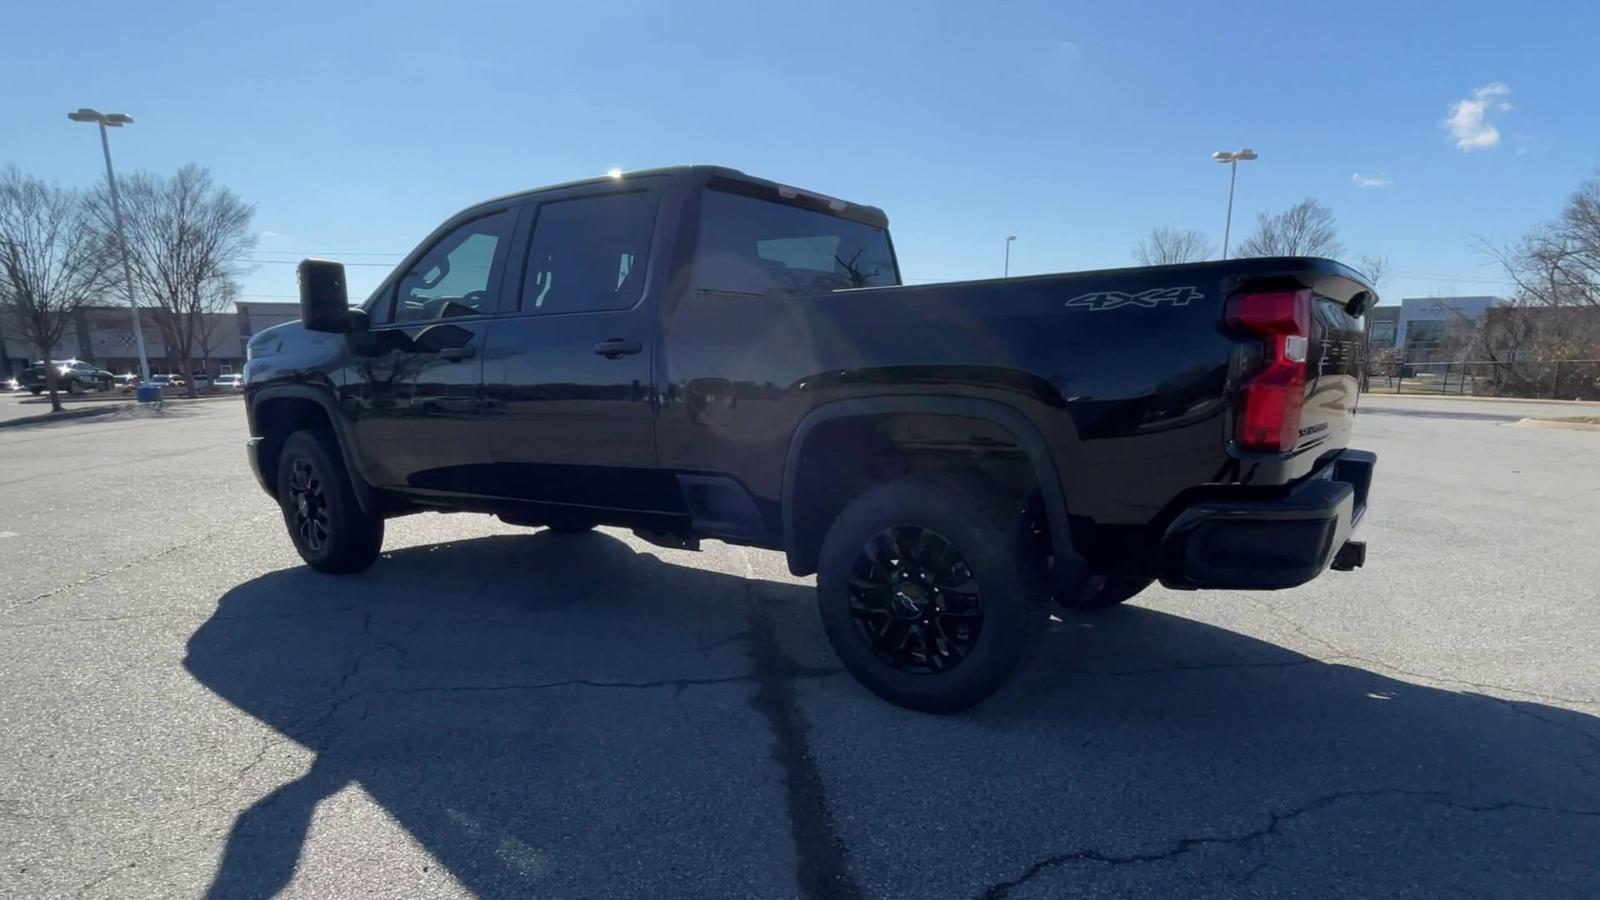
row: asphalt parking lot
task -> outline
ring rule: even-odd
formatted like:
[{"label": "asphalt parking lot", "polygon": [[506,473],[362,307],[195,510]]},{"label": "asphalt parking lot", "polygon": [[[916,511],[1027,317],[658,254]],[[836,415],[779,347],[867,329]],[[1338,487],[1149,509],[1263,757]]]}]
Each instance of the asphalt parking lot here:
[{"label": "asphalt parking lot", "polygon": [[1509,427],[1500,405],[1369,397],[1356,444],[1380,453],[1366,569],[1275,594],[1148,592],[1126,607],[1057,622],[1032,670],[990,702],[964,716],[924,716],[885,705],[839,672],[814,615],[809,580],[788,577],[780,555],[712,544],[702,553],[659,550],[616,530],[569,537],[505,526],[487,517],[424,515],[391,522],[384,560],[364,575],[334,579],[303,568],[243,462],[240,406],[213,403],[0,430],[0,897],[298,896],[721,897],[1389,896],[1596,897],[1600,877],[1600,433]]}]

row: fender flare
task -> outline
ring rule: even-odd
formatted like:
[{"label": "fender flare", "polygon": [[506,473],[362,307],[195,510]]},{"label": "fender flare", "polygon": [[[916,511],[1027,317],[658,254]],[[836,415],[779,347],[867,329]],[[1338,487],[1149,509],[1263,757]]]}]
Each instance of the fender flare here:
[{"label": "fender flare", "polygon": [[1070,539],[1068,513],[1060,478],[1046,442],[1034,423],[1015,408],[999,401],[975,398],[919,395],[896,395],[864,398],[847,398],[825,403],[813,409],[800,420],[791,436],[784,465],[781,495],[782,537],[791,572],[799,575],[808,561],[797,559],[796,550],[799,540],[794,493],[802,448],[813,430],[824,423],[841,418],[899,413],[931,414],[985,420],[1001,426],[1014,435],[1032,465],[1041,493],[1052,541],[1052,550],[1060,571],[1062,561],[1079,559]]},{"label": "fender flare", "polygon": [[359,505],[363,512],[372,513],[381,508],[375,490],[365,476],[351,450],[347,432],[347,424],[339,414],[335,403],[325,390],[319,390],[306,384],[273,384],[258,389],[248,398],[251,423],[259,422],[257,411],[263,402],[282,399],[309,400],[321,408],[329,421],[344,464]]}]

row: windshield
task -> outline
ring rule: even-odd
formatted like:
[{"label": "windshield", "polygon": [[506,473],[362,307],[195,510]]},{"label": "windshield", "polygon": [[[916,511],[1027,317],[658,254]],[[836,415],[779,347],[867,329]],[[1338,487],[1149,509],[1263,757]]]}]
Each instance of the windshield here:
[{"label": "windshield", "polygon": [[818,292],[853,288],[897,285],[900,281],[886,230],[816,211],[708,188],[704,193],[696,267],[697,284],[704,290],[749,294]]}]

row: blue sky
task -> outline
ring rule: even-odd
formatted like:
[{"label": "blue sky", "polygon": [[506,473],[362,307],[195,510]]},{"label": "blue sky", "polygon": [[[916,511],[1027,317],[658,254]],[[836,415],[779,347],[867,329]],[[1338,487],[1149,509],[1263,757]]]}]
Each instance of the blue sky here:
[{"label": "blue sky", "polygon": [[[94,130],[64,117],[80,105],[133,114],[138,123],[112,135],[118,168],[169,171],[196,160],[258,207],[259,259],[292,261],[308,251],[372,265],[351,268],[352,291],[363,293],[444,216],[487,196],[603,172],[688,162],[721,164],[887,209],[907,279],[940,280],[999,275],[1006,234],[1014,233],[1013,274],[1131,264],[1131,246],[1155,224],[1200,228],[1220,244],[1227,179],[1211,150],[1252,146],[1262,159],[1241,166],[1233,233],[1248,232],[1256,215],[1312,195],[1335,211],[1352,261],[1367,252],[1387,253],[1397,274],[1384,285],[1384,298],[1500,290],[1498,271],[1472,248],[1477,237],[1504,242],[1557,213],[1566,195],[1600,165],[1600,78],[1592,64],[1600,3],[1399,3],[867,3],[549,3],[230,4],[24,3],[10,13],[0,76],[0,160],[61,183],[88,184],[103,175]],[[246,280],[246,298],[286,299],[295,293],[293,265],[262,262]]]}]

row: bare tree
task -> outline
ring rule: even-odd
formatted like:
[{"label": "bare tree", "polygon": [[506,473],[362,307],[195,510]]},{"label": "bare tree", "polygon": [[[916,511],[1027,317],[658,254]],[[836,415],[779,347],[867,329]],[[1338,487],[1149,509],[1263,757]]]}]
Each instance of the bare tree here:
[{"label": "bare tree", "polygon": [[1583,183],[1569,198],[1559,218],[1534,230],[1512,247],[1500,249],[1488,247],[1488,252],[1500,261],[1516,288],[1518,296],[1530,304],[1551,307],[1581,307],[1600,308],[1600,178]]},{"label": "bare tree", "polygon": [[[237,296],[241,259],[254,247],[255,238],[250,227],[255,208],[226,188],[216,184],[205,167],[189,163],[169,179],[141,172],[123,180],[120,186],[128,250],[136,285],[153,311],[153,317],[191,397],[195,395],[193,368],[195,350],[208,341],[209,317],[228,308]],[[113,223],[106,193],[98,190],[92,207],[101,230],[109,234]]]},{"label": "bare tree", "polygon": [[1391,272],[1390,261],[1386,255],[1374,253],[1362,254],[1357,268],[1374,288],[1380,288]]},{"label": "bare tree", "polygon": [[112,257],[88,221],[80,193],[28,177],[12,165],[0,177],[0,311],[34,349],[44,364],[52,411],[61,411],[56,368],[50,364],[52,353],[79,307],[97,299],[109,283]]},{"label": "bare tree", "polygon": [[[1390,263],[1387,256],[1379,254],[1366,254],[1361,257],[1359,268],[1370,284],[1381,293],[1382,282],[1387,278],[1390,268]],[[1374,320],[1370,307],[1363,317],[1364,346],[1365,350],[1361,373],[1360,390],[1365,391],[1369,390],[1373,356],[1371,343]]]},{"label": "bare tree", "polygon": [[1212,252],[1212,245],[1202,232],[1192,229],[1183,229],[1166,226],[1158,226],[1135,246],[1133,255],[1140,264],[1146,266],[1176,264],[1200,261],[1208,258]]},{"label": "bare tree", "polygon": [[1337,226],[1332,212],[1308,197],[1284,212],[1273,215],[1263,213],[1258,215],[1256,229],[1240,247],[1237,255],[1245,257],[1297,256],[1314,256],[1333,257],[1343,253],[1344,247],[1337,235]]},{"label": "bare tree", "polygon": [[[218,315],[206,315],[201,317],[198,336],[200,345],[202,370],[209,375],[216,375],[211,370],[211,357],[218,348],[218,340],[227,340],[225,335],[219,336],[214,333],[219,320]],[[226,296],[222,298],[222,309],[231,306],[238,298],[239,291],[237,282],[229,281],[226,286]]]},{"label": "bare tree", "polygon": [[1507,307],[1520,310],[1517,317],[1531,320],[1532,336],[1518,346],[1528,346],[1527,354],[1552,373],[1548,389],[1553,395],[1600,396],[1600,350],[1600,178],[1585,181],[1571,194],[1557,219],[1536,228],[1508,247],[1496,247],[1480,240],[1480,247],[1499,262],[1516,290]]}]

